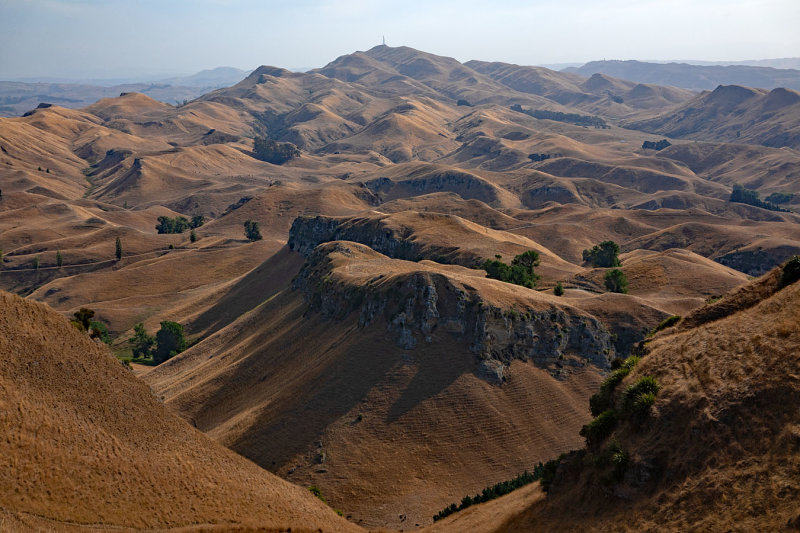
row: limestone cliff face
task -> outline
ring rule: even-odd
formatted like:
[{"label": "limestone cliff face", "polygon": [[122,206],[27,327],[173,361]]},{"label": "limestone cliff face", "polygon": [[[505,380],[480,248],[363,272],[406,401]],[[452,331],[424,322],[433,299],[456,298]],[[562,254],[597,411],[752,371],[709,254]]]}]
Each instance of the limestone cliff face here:
[{"label": "limestone cliff face", "polygon": [[[308,257],[318,244],[338,240],[358,242],[365,245],[382,254],[392,258],[413,261],[429,259],[446,264],[459,264],[465,266],[473,266],[481,262],[482,258],[475,254],[454,246],[443,246],[412,240],[413,229],[406,227],[392,227],[386,223],[386,218],[373,216],[346,218],[323,216],[300,216],[295,219],[290,230],[288,247]],[[433,214],[419,216],[442,217],[447,215]]]},{"label": "limestone cliff face", "polygon": [[347,263],[347,258],[355,258],[367,248],[355,243],[339,241],[321,244],[310,254],[304,267],[294,281],[294,288],[302,292],[309,303],[310,311],[319,313],[326,319],[341,320],[353,313],[358,313],[360,327],[384,324],[391,339],[404,349],[413,350],[431,341],[435,335],[450,335],[454,343],[461,342],[477,357],[478,373],[491,382],[501,383],[509,363],[515,359],[531,362],[549,370],[556,376],[564,374],[569,368],[590,365],[606,369],[613,354],[612,334],[597,319],[574,308],[539,301],[537,293],[532,293],[529,306],[522,297],[511,309],[489,303],[478,290],[441,271],[421,265],[419,269],[401,273],[381,274],[377,269],[365,283],[357,283],[342,272],[356,268]]}]

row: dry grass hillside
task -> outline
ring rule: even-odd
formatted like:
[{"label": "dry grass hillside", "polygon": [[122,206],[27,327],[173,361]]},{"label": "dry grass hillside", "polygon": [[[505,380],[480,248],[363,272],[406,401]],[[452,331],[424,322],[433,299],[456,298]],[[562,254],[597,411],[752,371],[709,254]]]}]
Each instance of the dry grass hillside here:
[{"label": "dry grass hillside", "polygon": [[[799,464],[800,421],[796,407],[800,393],[797,374],[800,337],[798,308],[800,285],[796,282],[781,290],[779,270],[691,315],[676,328],[660,334],[646,346],[645,356],[617,388],[618,401],[622,390],[649,375],[661,385],[654,405],[644,418],[625,420],[586,451],[564,459],[549,495],[543,499],[532,495],[529,509],[496,526],[496,531],[547,531],[560,528],[578,531],[677,531],[696,530],[719,531],[793,531],[800,523],[797,505],[800,488],[796,474]],[[607,459],[613,452],[616,463]]]},{"label": "dry grass hillside", "polygon": [[[65,316],[89,306],[110,330],[115,355],[130,357],[132,328],[140,322],[153,333],[165,319],[183,324],[193,347],[145,376],[174,409],[215,439],[292,482],[318,485],[332,504],[369,527],[411,528],[426,523],[445,505],[581,444],[578,430],[590,418],[586,402],[616,356],[624,357],[669,315],[692,316],[697,308],[800,253],[798,154],[793,138],[797,92],[730,87],[698,94],[671,87],[641,84],[602,74],[586,77],[539,68],[474,61],[465,63],[405,47],[381,46],[337,58],[323,68],[301,73],[263,65],[236,84],[174,106],[134,92],[100,100],[80,110],[44,105],[20,117],[0,119],[0,288],[46,304]],[[540,254],[539,281],[533,289],[489,279],[479,265],[498,256],[506,263],[529,249]],[[583,252],[608,239],[618,243],[629,293],[611,293],[604,282],[608,270],[583,261]],[[781,204],[783,211],[729,201],[738,182]],[[159,217],[204,221],[191,232],[157,233]],[[665,139],[672,145],[659,151],[643,144]],[[258,222],[261,240],[243,229]]]},{"label": "dry grass hillside", "polygon": [[118,529],[145,530],[179,528],[183,530],[238,529],[254,527],[276,530],[290,527],[301,530],[353,531],[358,529],[334,514],[306,490],[279,479],[214,442],[169,412],[148,388],[102,348],[48,307],[0,292],[0,392],[0,419],[4,437],[0,443],[0,512],[12,529],[69,531]]},{"label": "dry grass hillside", "polygon": [[706,91],[677,109],[649,119],[631,122],[630,127],[674,137],[701,140],[756,144],[778,148],[783,147],[800,148],[800,132],[798,122],[800,115],[800,93],[792,89],[778,88],[769,91],[734,85],[721,85],[712,91]]},{"label": "dry grass hillside", "polygon": [[388,258],[362,245],[340,241],[319,245],[294,281],[295,288],[279,292],[201,343],[143,377],[168,404],[209,435],[261,465],[299,484],[319,486],[332,505],[362,525],[401,527],[428,523],[435,512],[466,491],[475,491],[532,467],[538,462],[576,446],[576,431],[587,419],[585,403],[613,351],[607,330],[594,318],[556,298],[483,277],[479,271],[425,261],[418,263]]}]

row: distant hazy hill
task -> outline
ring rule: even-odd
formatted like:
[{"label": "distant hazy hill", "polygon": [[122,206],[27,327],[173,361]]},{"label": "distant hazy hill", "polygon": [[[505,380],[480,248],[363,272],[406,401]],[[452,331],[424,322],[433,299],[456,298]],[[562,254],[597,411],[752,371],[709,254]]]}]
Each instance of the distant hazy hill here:
[{"label": "distant hazy hill", "polygon": [[109,85],[100,80],[74,80],[66,82],[57,79],[37,81],[0,81],[0,116],[18,116],[34,108],[40,103],[44,102],[71,108],[80,108],[93,103],[103,98],[115,97],[124,92],[139,92],[147,95],[154,99],[172,104],[194,99],[210,91],[236,84],[248,75],[248,71],[230,67],[219,67],[187,76],[170,78],[152,82],[141,80]]},{"label": "distant hazy hill", "polygon": [[800,115],[800,92],[781,88],[770,91],[734,85],[726,86],[721,85],[711,92],[705,92],[676,109],[649,119],[628,123],[627,127],[678,138],[756,144],[778,148],[786,146],[797,149],[800,145],[800,127],[797,122]]},{"label": "distant hazy hill", "polygon": [[218,68],[204,70],[188,76],[176,77],[160,80],[159,83],[163,83],[175,86],[180,86],[210,88],[218,88],[230,86],[235,84],[247,77],[251,71],[244,70],[232,67],[216,67]]},{"label": "distant hazy hill", "polygon": [[782,87],[800,90],[800,70],[785,68],[781,69],[763,66],[735,65],[696,65],[685,63],[669,63],[665,64],[636,61],[615,61],[595,61],[587,63],[581,67],[563,69],[567,72],[588,76],[597,73],[601,73],[624,79],[638,82],[672,86],[696,90],[705,89],[713,89],[719,85],[742,85],[770,89]]}]

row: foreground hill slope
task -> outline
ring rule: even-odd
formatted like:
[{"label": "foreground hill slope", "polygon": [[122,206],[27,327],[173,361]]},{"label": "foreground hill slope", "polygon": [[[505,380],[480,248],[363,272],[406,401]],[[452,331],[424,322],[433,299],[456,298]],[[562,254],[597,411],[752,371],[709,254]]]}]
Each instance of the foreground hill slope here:
[{"label": "foreground hill slope", "polygon": [[587,393],[595,387],[613,351],[611,334],[596,318],[550,295],[483,277],[486,273],[459,266],[391,259],[359,243],[338,241],[317,245],[296,277],[293,288],[265,296],[265,301],[221,330],[143,377],[168,404],[213,438],[297,484],[318,486],[331,504],[362,525],[402,528],[430,522],[433,515],[453,500],[515,475],[579,444],[578,428],[588,420]]},{"label": "foreground hill slope", "polygon": [[[673,331],[667,330],[651,342],[643,359],[615,390],[621,391],[645,376],[653,376],[662,387],[649,414],[637,424],[625,419],[612,434],[586,451],[563,460],[548,498],[535,500],[527,511],[497,527],[496,531],[549,531],[557,528],[578,531],[690,531],[777,531],[795,529],[800,525],[797,503],[800,491],[797,473],[800,468],[800,381],[797,374],[800,367],[800,283],[796,282],[780,290],[781,271],[777,269],[761,279],[692,314]],[[616,475],[610,475],[601,458],[611,449],[619,459]]]},{"label": "foreground hill slope", "polygon": [[215,443],[168,412],[144,384],[135,378],[101,347],[76,330],[68,321],[44,305],[29,302],[7,293],[0,293],[0,424],[4,436],[0,444],[0,524],[6,520],[20,529],[75,530],[119,528],[132,529],[261,527],[269,530],[290,527],[301,530],[350,531],[358,529],[335,515],[307,491],[283,481]]}]

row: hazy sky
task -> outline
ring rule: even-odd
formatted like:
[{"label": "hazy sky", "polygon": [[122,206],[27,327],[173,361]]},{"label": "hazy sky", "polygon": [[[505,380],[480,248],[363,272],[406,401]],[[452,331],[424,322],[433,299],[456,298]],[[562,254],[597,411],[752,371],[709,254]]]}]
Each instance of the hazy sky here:
[{"label": "hazy sky", "polygon": [[413,0],[396,1],[338,0],[255,1],[251,0],[0,0],[0,79],[33,76],[92,77],[122,77],[164,73],[190,73],[217,66],[233,66],[250,69],[264,63],[289,68],[321,66],[343,54],[371,48],[385,35],[389,46],[404,45],[465,61],[470,59],[493,60],[525,64],[581,62],[598,59],[675,59],[736,60],[800,56],[800,0],[600,0],[460,1]]}]

